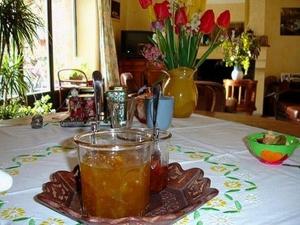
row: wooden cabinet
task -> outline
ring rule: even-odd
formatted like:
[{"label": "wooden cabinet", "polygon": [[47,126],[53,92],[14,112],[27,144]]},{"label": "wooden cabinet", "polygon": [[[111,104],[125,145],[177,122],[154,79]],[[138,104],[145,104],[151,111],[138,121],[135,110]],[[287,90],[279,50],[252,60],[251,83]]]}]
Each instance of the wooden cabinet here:
[{"label": "wooden cabinet", "polygon": [[139,88],[145,85],[151,86],[156,80],[158,80],[161,74],[161,68],[157,68],[150,64],[149,64],[147,60],[142,58],[131,58],[133,59],[127,58],[121,58],[119,61],[119,71],[121,75],[121,73],[130,72],[133,76],[136,84]]}]

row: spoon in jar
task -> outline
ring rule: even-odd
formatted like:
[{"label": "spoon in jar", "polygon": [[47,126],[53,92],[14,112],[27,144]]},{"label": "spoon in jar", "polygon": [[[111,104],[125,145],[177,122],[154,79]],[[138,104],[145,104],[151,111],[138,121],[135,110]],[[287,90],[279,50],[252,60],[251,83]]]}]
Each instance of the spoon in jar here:
[{"label": "spoon in jar", "polygon": [[156,85],[154,86],[153,87],[153,91],[152,89],[153,95],[153,119],[152,117],[153,121],[153,133],[154,141],[158,139],[158,135],[157,122],[157,117],[159,101],[160,93],[160,85]]}]

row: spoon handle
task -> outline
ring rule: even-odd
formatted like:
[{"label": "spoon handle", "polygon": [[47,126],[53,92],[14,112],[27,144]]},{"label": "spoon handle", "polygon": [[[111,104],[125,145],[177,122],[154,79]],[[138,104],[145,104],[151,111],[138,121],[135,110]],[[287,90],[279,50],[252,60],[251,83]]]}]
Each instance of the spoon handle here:
[{"label": "spoon handle", "polygon": [[153,86],[153,91],[152,89],[153,93],[153,133],[155,136],[156,130],[157,114],[159,102],[160,90],[160,85],[157,85]]}]

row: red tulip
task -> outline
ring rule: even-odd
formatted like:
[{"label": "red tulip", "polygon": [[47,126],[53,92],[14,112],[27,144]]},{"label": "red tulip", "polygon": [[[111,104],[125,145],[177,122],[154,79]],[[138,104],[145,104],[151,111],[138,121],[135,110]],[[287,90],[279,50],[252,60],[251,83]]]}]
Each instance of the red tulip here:
[{"label": "red tulip", "polygon": [[226,10],[220,14],[217,19],[217,25],[221,28],[223,29],[227,29],[229,27],[230,21],[230,14],[229,10]]},{"label": "red tulip", "polygon": [[162,21],[170,17],[171,15],[169,11],[169,2],[167,1],[165,1],[161,3],[157,3],[154,5],[154,9],[157,20]]},{"label": "red tulip", "polygon": [[215,18],[213,10],[207,10],[202,16],[200,20],[200,23],[199,28],[200,32],[205,33],[203,34],[208,34],[212,32],[215,26],[215,22],[214,20]]},{"label": "red tulip", "polygon": [[187,24],[188,20],[186,13],[186,8],[184,7],[182,7],[178,9],[175,14],[175,26],[176,24],[175,30],[177,34],[179,33],[180,29],[181,26]]},{"label": "red tulip", "polygon": [[152,6],[152,0],[139,0],[141,7],[144,9],[148,8],[151,4]]}]

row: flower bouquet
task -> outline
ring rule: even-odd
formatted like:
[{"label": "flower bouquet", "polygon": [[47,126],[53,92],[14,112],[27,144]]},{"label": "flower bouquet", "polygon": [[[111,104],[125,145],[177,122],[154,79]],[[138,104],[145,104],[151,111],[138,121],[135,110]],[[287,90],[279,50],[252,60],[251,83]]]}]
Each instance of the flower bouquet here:
[{"label": "flower bouquet", "polygon": [[[151,26],[154,33],[152,40],[152,44],[159,50],[161,54],[157,59],[161,61],[167,70],[168,78],[163,87],[164,95],[174,96],[174,117],[186,117],[190,116],[196,106],[197,98],[197,90],[193,80],[194,74],[197,69],[206,59],[213,50],[220,46],[224,39],[222,35],[230,23],[230,14],[227,9],[219,15],[216,21],[213,10],[207,10],[203,12],[203,4],[199,4],[200,0],[167,0],[154,3],[152,0],[139,0],[140,4],[143,9],[148,9],[150,15],[155,15],[151,22]],[[204,41],[205,35],[209,35],[214,33],[214,38],[208,43],[208,47],[205,52],[199,52],[199,47]]]},{"label": "flower bouquet", "polygon": [[231,37],[225,40],[222,44],[222,48],[224,55],[223,61],[224,61],[226,66],[229,67],[233,66],[235,69],[239,69],[243,68],[245,72],[245,74],[247,74],[250,64],[250,60],[252,59],[256,59],[259,55],[260,51],[260,47],[259,40],[256,38],[251,30],[249,30],[244,32],[240,35],[235,37],[234,32]]}]

